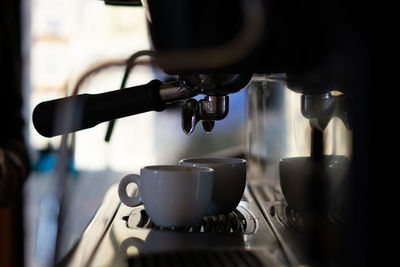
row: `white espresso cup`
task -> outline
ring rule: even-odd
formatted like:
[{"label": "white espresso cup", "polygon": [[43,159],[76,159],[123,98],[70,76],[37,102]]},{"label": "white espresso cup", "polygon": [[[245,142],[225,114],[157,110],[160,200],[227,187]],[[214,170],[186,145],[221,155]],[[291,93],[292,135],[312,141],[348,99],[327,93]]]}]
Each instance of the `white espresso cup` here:
[{"label": "white espresso cup", "polygon": [[[125,205],[133,207],[143,204],[147,213],[151,219],[156,225],[166,227],[184,227],[194,225],[200,222],[206,211],[209,205],[213,188],[213,170],[209,168],[179,166],[160,165],[156,166],[148,166],[141,169],[140,176],[135,174],[129,174],[122,178],[119,184],[118,192],[121,200]],[[134,197],[127,194],[127,186],[131,183],[136,183],[138,191]]]},{"label": "white espresso cup", "polygon": [[246,183],[246,160],[237,158],[190,158],[186,159],[179,160],[179,165],[183,166],[206,167],[212,168],[214,171],[214,181],[212,199],[206,213],[208,215],[227,213],[235,210],[243,195]]}]

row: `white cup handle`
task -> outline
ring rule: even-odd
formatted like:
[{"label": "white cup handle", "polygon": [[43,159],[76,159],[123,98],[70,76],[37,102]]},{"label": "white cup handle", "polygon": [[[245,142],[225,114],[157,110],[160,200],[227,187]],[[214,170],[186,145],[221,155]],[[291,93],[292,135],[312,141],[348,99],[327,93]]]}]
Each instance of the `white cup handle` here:
[{"label": "white cup handle", "polygon": [[[121,179],[120,184],[119,182],[118,192],[120,199],[125,205],[133,207],[137,206],[143,203],[142,198],[140,191],[140,186],[141,182],[140,180],[140,176],[135,174],[129,174],[127,175]],[[131,183],[135,183],[137,186],[137,195],[133,197],[128,196],[126,189],[127,189],[127,185]]]}]

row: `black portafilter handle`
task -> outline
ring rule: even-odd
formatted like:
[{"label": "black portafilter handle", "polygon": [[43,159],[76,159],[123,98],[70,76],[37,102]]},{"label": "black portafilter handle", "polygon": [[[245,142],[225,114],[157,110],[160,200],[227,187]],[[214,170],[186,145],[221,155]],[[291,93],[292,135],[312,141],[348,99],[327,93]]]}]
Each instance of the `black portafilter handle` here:
[{"label": "black portafilter handle", "polygon": [[57,99],[49,101],[43,102],[36,106],[33,112],[33,123],[35,128],[38,133],[46,137],[53,137],[58,135],[65,134],[93,127],[100,123],[128,116],[142,113],[150,111],[161,111],[165,109],[165,104],[161,99],[159,89],[163,83],[158,80],[153,80],[147,84],[99,94],[84,94]]}]

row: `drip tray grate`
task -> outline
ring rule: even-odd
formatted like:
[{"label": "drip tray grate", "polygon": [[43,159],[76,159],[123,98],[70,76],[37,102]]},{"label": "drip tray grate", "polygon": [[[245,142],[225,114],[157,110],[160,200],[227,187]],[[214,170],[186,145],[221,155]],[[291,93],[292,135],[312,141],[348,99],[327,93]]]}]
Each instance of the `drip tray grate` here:
[{"label": "drip tray grate", "polygon": [[138,207],[133,210],[129,216],[123,217],[127,222],[127,228],[143,228],[161,230],[193,232],[201,232],[224,233],[246,233],[253,232],[255,225],[255,221],[252,215],[242,208],[240,212],[237,208],[235,211],[226,214],[212,215],[204,216],[199,224],[192,226],[183,228],[165,227],[159,227],[153,223],[143,207]]},{"label": "drip tray grate", "polygon": [[181,252],[151,254],[149,255],[143,255],[128,258],[128,266],[137,267],[158,266],[175,267],[173,266],[202,267],[232,266],[255,267],[261,267],[265,266],[257,254],[251,251],[242,250],[238,251],[231,251],[227,250],[223,251],[214,251],[209,250],[205,251]]}]

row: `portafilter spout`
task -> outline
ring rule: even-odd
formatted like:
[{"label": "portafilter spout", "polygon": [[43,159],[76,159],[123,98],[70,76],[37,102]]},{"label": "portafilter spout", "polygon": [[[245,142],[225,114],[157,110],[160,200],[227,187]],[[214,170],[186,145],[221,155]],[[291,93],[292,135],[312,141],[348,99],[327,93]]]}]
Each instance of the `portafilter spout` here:
[{"label": "portafilter spout", "polygon": [[201,121],[203,128],[207,133],[210,133],[214,126],[216,120],[220,120],[224,119],[227,115],[229,111],[229,96],[225,95],[220,96],[205,96],[205,98],[199,101],[192,99],[187,100],[184,104],[182,108],[182,127],[184,132],[189,135],[193,132],[198,122]]},{"label": "portafilter spout", "polygon": [[349,96],[337,91],[330,91],[332,92],[320,93],[303,93],[301,97],[301,110],[302,114],[305,118],[309,119],[310,125],[313,129],[318,129],[322,131],[326,128],[330,121],[332,117],[337,117],[342,120],[347,129],[352,129],[351,117],[349,104],[350,102],[350,96]]},{"label": "portafilter spout", "polygon": [[198,122],[201,122],[204,130],[209,134],[214,127],[215,121],[225,119],[229,112],[229,98],[228,94],[235,93],[246,87],[252,78],[252,74],[213,74],[193,74],[181,76],[181,81],[193,91],[206,96],[203,99],[198,101],[194,99],[190,99],[185,102],[182,108],[182,129],[188,136],[193,132]]}]

